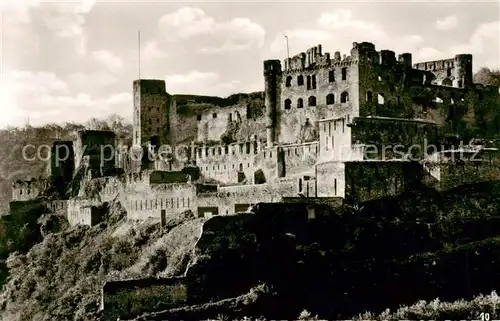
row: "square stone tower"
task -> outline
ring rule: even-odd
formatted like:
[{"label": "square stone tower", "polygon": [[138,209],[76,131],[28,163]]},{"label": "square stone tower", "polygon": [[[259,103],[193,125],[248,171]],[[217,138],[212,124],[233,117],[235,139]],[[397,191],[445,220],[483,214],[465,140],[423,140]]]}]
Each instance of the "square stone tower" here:
[{"label": "square stone tower", "polygon": [[169,113],[169,103],[170,95],[166,92],[165,81],[152,79],[140,79],[133,82],[133,97],[134,101],[133,122],[133,144],[142,146],[149,143],[155,146],[159,146],[162,144],[168,143],[168,139],[170,130]]}]

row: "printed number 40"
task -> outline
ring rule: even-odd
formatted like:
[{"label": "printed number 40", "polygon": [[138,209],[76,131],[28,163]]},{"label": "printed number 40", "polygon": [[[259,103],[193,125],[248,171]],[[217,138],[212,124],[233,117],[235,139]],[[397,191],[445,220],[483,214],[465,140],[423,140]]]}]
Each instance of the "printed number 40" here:
[{"label": "printed number 40", "polygon": [[483,321],[490,321],[490,315],[491,314],[482,312],[480,315],[480,320]]}]

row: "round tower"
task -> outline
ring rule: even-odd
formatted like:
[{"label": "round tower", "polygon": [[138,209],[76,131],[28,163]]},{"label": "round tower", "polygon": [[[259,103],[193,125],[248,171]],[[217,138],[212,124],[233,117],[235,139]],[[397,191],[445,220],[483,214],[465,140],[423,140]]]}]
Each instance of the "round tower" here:
[{"label": "round tower", "polygon": [[276,140],[277,110],[279,102],[278,91],[278,86],[280,78],[281,70],[281,64],[279,60],[265,60],[264,63],[265,94],[266,120],[267,146],[271,148]]},{"label": "round tower", "polygon": [[455,78],[453,86],[462,88],[470,86],[473,84],[472,59],[472,54],[460,54],[455,56]]}]

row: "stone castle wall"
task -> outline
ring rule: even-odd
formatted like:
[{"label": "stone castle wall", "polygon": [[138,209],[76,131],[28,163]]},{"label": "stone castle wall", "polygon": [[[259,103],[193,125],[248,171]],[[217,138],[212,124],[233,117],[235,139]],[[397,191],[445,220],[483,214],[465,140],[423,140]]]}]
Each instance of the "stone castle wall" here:
[{"label": "stone castle wall", "polygon": [[[284,180],[270,184],[248,185],[232,186],[220,186],[217,192],[205,193],[201,193],[197,195],[198,216],[203,216],[203,209],[208,208],[212,214],[216,214],[223,215],[246,211],[250,205],[252,205],[263,202],[269,202],[273,203],[280,202],[283,197],[294,197],[298,195],[298,179],[290,179]],[[313,187],[310,187],[310,193],[314,195]],[[217,213],[213,213],[212,208],[217,208]]]},{"label": "stone castle wall", "polygon": [[260,168],[258,158],[259,154],[263,151],[263,145],[259,142],[254,140],[250,141],[228,144],[201,145],[195,148],[194,152],[195,154],[196,164],[200,169],[201,175],[205,178],[216,180],[224,184],[234,184],[240,182],[240,177],[238,173],[244,173],[244,177],[249,181],[253,181],[253,174],[256,169]]},{"label": "stone castle wall", "polygon": [[352,145],[351,144],[351,132],[350,121],[353,119],[346,117],[334,118],[320,120],[319,125],[319,138],[318,142],[319,150],[319,162],[326,162],[334,160],[348,160],[355,156],[351,154]]},{"label": "stone castle wall", "polygon": [[123,199],[123,204],[127,212],[127,218],[135,220],[144,220],[150,218],[161,220],[161,214],[164,209],[166,215],[173,214],[179,214],[188,210],[196,212],[196,185],[188,183],[173,183],[171,184],[159,184],[149,188],[129,189],[125,192]]},{"label": "stone castle wall", "polygon": [[484,181],[500,179],[500,154],[498,150],[494,149],[479,149],[475,151],[462,151],[458,150],[441,152],[434,156],[424,163],[424,167],[435,180],[432,183],[432,187],[442,190],[446,190],[452,188],[463,185],[478,183]]},{"label": "stone castle wall", "polygon": [[381,117],[359,118],[354,119],[351,125],[351,144],[361,146],[362,159],[377,159],[381,160],[396,159],[401,159],[409,153],[414,157],[423,160],[426,154],[426,149],[434,148],[435,151],[442,146],[439,143],[438,128],[436,124],[431,122],[395,119]]},{"label": "stone castle wall", "polygon": [[81,225],[93,226],[101,222],[105,214],[105,208],[101,207],[103,203],[96,201],[77,199],[72,199],[67,201],[67,218],[70,226]]},{"label": "stone castle wall", "polygon": [[317,142],[311,142],[313,143],[296,144],[284,145],[280,148],[284,156],[284,164],[282,165],[285,170],[285,177],[293,177],[299,175],[314,175],[314,165],[316,164],[319,152]]},{"label": "stone castle wall", "polygon": [[390,161],[391,160],[384,161],[375,160],[371,161],[349,161],[345,162],[335,161],[322,163],[317,165],[317,183],[318,197],[340,197],[350,199],[354,199],[360,202],[387,196],[394,196],[406,190],[412,183],[425,175],[423,168],[418,162]]},{"label": "stone castle wall", "polygon": [[33,200],[41,195],[46,186],[46,180],[41,180],[34,179],[26,181],[17,181],[12,184],[12,201],[26,201]]},{"label": "stone castle wall", "polygon": [[329,118],[355,117],[359,115],[358,98],[358,66],[356,58],[351,56],[341,59],[338,52],[332,60],[328,54],[322,55],[320,46],[313,48],[306,53],[297,56],[285,61],[285,69],[278,85],[278,94],[277,127],[279,141],[283,143],[292,143],[317,140],[317,136],[302,129],[308,123],[313,124],[317,132],[318,120]]}]

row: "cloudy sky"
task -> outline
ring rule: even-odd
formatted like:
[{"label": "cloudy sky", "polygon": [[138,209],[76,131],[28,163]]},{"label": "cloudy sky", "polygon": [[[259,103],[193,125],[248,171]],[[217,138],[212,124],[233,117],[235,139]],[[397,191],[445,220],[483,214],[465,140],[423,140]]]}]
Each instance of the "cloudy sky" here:
[{"label": "cloudy sky", "polygon": [[263,90],[262,60],[287,57],[284,35],[288,35],[291,56],[319,43],[323,45],[323,51],[348,53],[353,42],[371,41],[375,43],[377,50],[390,49],[397,53],[412,52],[414,62],[452,57],[455,53],[472,53],[474,57],[474,70],[484,66],[500,68],[499,55],[500,22],[498,1],[480,2],[457,2],[335,1],[324,2],[273,1],[219,2],[211,1],[179,2],[155,0],[143,1],[120,1],[80,0],[76,1],[0,0],[2,13],[1,48],[0,127],[8,125],[23,125],[28,117],[31,125],[66,121],[83,122],[94,116],[104,117],[114,112],[131,120],[132,108],[132,81],[138,78],[138,30],[141,30],[141,78],[165,79],[169,94],[187,93],[224,96],[234,93]]}]

